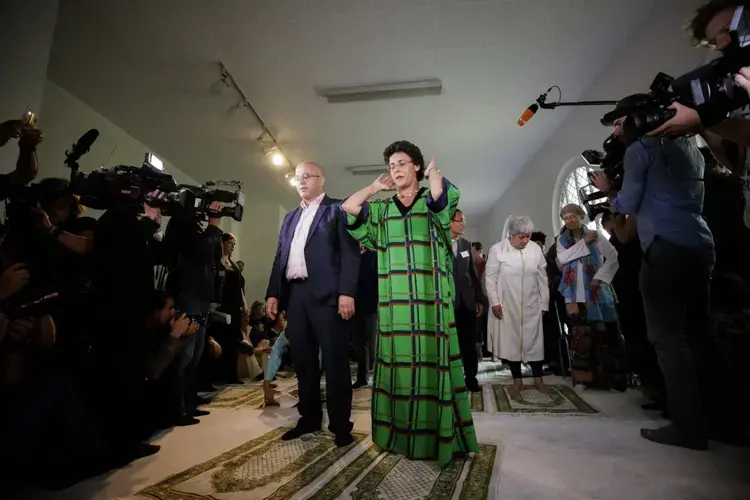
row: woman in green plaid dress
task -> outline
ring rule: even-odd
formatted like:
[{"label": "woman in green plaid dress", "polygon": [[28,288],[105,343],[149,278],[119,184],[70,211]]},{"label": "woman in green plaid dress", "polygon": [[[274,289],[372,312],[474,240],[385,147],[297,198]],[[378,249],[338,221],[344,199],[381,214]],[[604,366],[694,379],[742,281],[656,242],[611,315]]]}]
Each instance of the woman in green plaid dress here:
[{"label": "woman in green plaid dress", "polygon": [[[441,466],[447,466],[455,456],[478,450],[455,326],[453,306],[454,287],[452,274],[453,262],[449,226],[459,200],[459,190],[442,177],[432,160],[425,170],[423,156],[417,146],[401,140],[386,148],[383,155],[391,174],[383,174],[371,185],[354,194],[342,204],[350,233],[367,247],[378,252],[379,295],[378,332],[372,406],[373,441],[383,449],[405,455],[411,459],[436,459]],[[366,201],[376,193],[395,189],[397,194],[391,198]],[[420,187],[419,181],[428,178],[429,188]]]}]

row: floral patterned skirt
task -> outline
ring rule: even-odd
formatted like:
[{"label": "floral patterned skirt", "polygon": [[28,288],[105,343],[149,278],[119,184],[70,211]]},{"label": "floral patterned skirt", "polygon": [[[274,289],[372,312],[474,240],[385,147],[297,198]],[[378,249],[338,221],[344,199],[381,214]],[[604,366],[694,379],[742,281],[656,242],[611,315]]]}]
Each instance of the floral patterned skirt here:
[{"label": "floral patterned skirt", "polygon": [[580,383],[594,388],[626,390],[626,360],[624,339],[617,323],[606,323],[599,321],[592,321],[587,319],[585,304],[578,304],[578,314],[569,314],[569,322],[572,330],[571,349],[571,372],[574,383]]}]

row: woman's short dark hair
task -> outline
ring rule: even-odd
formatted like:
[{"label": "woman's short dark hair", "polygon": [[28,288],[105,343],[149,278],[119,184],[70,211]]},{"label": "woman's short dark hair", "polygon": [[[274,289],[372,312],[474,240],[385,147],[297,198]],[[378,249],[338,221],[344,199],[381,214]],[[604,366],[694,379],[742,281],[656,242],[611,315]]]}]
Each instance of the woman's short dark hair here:
[{"label": "woman's short dark hair", "polygon": [[226,232],[221,235],[221,239],[222,243],[225,243],[231,240],[235,240],[237,238],[231,233],[226,233]]},{"label": "woman's short dark hair", "polygon": [[262,308],[265,304],[262,302],[258,301],[254,301],[251,306],[249,314],[251,318],[260,313]]},{"label": "woman's short dark hair", "polygon": [[388,146],[383,153],[384,162],[387,166],[392,155],[396,153],[403,153],[407,155],[415,165],[421,167],[417,171],[417,180],[420,181],[424,179],[424,159],[420,149],[412,143],[407,141],[396,141]]},{"label": "woman's short dark hair", "polygon": [[471,243],[472,247],[475,251],[482,251],[483,249],[483,245],[481,242],[477,241]]},{"label": "woman's short dark hair", "polygon": [[543,244],[547,243],[546,242],[547,235],[544,233],[540,231],[533,231],[531,235],[530,240],[534,242],[540,242]]}]

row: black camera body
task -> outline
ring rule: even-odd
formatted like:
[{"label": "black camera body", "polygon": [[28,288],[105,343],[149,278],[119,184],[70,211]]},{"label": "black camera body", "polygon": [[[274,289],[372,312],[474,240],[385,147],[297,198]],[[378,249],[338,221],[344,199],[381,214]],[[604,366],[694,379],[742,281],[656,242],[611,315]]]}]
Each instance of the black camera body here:
[{"label": "black camera body", "polygon": [[[621,189],[624,175],[624,157],[627,148],[623,142],[612,134],[606,138],[602,146],[603,152],[595,150],[586,150],[580,154],[589,166],[598,168],[608,176],[615,190]],[[584,207],[590,220],[594,220],[596,216],[610,210],[607,202],[597,203],[592,202],[607,198],[607,194],[599,191],[593,191],[593,183],[580,188],[578,194],[581,203]],[[588,172],[589,181],[592,181],[592,172]]]},{"label": "black camera body", "polygon": [[675,79],[663,73],[658,74],[651,85],[650,92],[642,97],[641,102],[635,102],[626,108],[618,109],[606,114],[601,120],[602,125],[611,126],[618,118],[626,116],[623,126],[623,135],[629,144],[656,129],[674,116],[676,111],[667,108],[675,102],[697,110],[701,115],[704,127],[710,127],[725,119],[728,113],[750,104],[750,98],[744,90],[735,83],[734,78],[742,67],[750,66],[750,28],[744,6],[737,6],[730,26],[731,42],[723,51],[723,56],[708,63]]},{"label": "black camera body", "polygon": [[[177,205],[193,216],[204,215],[211,217],[230,217],[241,223],[244,212],[245,197],[241,191],[242,183],[238,181],[210,181],[200,186],[180,185],[173,191],[167,193],[163,200],[150,198],[145,201],[152,206],[162,207],[162,211],[169,211],[169,207]],[[220,211],[213,211],[208,208],[214,202],[219,202],[224,205]],[[218,186],[225,186],[228,188],[222,188]]]},{"label": "black camera body", "polygon": [[71,192],[79,195],[81,204],[94,209],[105,210],[118,206],[139,206],[146,201],[146,194],[158,189],[165,192],[172,192],[177,190],[177,186],[172,177],[146,164],[140,167],[125,165],[119,165],[109,169],[103,168],[87,173],[73,171],[71,175]]},{"label": "black camera body", "polygon": [[[602,146],[603,152],[595,150],[587,150],[581,153],[582,156],[589,166],[597,167],[608,176],[616,190],[621,189],[624,172],[624,163],[623,163],[626,147],[621,141],[612,134],[606,138]],[[591,172],[588,176],[591,177]]]},{"label": "black camera body", "polygon": [[[100,210],[107,210],[117,207],[129,207],[141,211],[143,203],[160,208],[164,215],[173,215],[177,210],[195,216],[229,216],[241,222],[244,209],[244,196],[241,191],[242,185],[239,181],[211,181],[201,186],[178,185],[172,176],[150,164],[146,154],[146,160],[141,166],[121,165],[110,168],[103,168],[87,173],[80,172],[78,162],[81,156],[87,152],[98,136],[98,132],[94,128],[82,136],[67,154],[65,164],[71,169],[70,186],[71,193],[79,195],[81,205]],[[215,200],[227,205],[221,211],[209,214],[208,207]],[[164,198],[155,198],[148,195],[157,190],[165,194]],[[217,186],[228,185],[233,189],[222,189]]]}]

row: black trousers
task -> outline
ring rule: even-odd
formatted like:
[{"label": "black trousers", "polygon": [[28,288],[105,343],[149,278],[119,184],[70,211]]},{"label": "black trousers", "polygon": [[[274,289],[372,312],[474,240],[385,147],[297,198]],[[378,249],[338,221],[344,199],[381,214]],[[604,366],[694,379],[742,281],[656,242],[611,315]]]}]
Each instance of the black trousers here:
[{"label": "black trousers", "polygon": [[368,371],[373,369],[374,365],[376,349],[377,316],[377,312],[371,313],[363,313],[357,312],[352,319],[353,323],[354,345],[356,353],[358,366],[357,377],[358,382],[367,383]]},{"label": "black trousers", "polygon": [[654,346],[666,387],[668,408],[675,424],[687,436],[706,437],[708,431],[706,413],[702,398],[712,393],[710,369],[706,364],[706,354],[711,348],[709,305],[710,299],[709,284],[715,258],[713,249],[704,250],[682,247],[657,237],[644,256],[640,276],[640,286],[643,297],[649,339]]},{"label": "black trousers", "polygon": [[[521,361],[510,361],[504,359],[503,362],[509,366],[513,379],[522,379]],[[543,374],[543,361],[532,361],[534,362],[529,362],[534,378],[542,378]]]},{"label": "black trousers", "polygon": [[231,383],[238,381],[237,370],[240,343],[243,339],[240,318],[232,316],[232,324],[228,325],[213,325],[207,331],[210,336],[214,337],[221,347],[221,354],[218,359],[212,360],[206,357],[202,361],[209,366],[209,372],[210,378],[207,382],[215,382],[217,381]]},{"label": "black trousers", "polygon": [[475,310],[467,310],[459,305],[454,310],[461,357],[463,362],[465,379],[467,386],[477,384],[478,362],[476,348],[477,338],[476,333],[477,329],[476,325],[477,319]]},{"label": "black trousers", "polygon": [[287,309],[288,323],[286,333],[289,340],[292,358],[298,378],[299,398],[298,408],[301,418],[297,425],[300,428],[315,430],[320,428],[323,416],[320,389],[321,368],[318,359],[319,348],[321,350],[326,372],[327,408],[329,419],[329,430],[335,434],[350,433],[353,426],[350,420],[351,414],[352,388],[349,366],[349,328],[339,315],[337,306],[321,304],[319,299],[315,297],[309,282],[291,282],[289,288],[289,299]]}]

